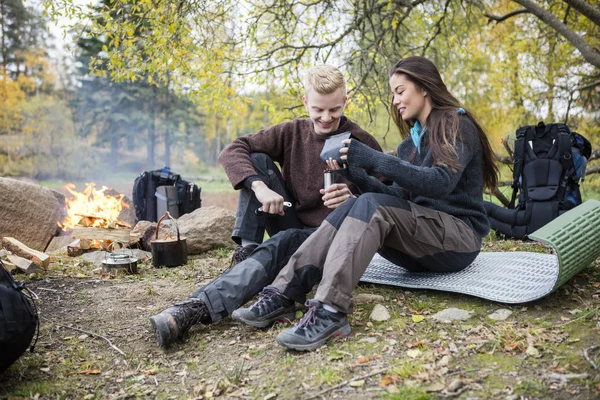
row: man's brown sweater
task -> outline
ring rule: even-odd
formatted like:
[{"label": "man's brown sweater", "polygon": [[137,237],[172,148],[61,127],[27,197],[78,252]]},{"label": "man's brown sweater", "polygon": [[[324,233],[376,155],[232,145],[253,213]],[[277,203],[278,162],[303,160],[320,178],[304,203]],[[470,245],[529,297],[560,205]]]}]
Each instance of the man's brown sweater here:
[{"label": "man's brown sweater", "polygon": [[[250,153],[265,153],[281,166],[281,172],[289,192],[294,198],[297,215],[302,223],[307,226],[318,226],[332,210],[323,205],[322,196],[319,191],[323,186],[323,172],[327,167],[326,163],[320,159],[320,153],[328,136],[344,132],[351,131],[352,137],[381,152],[381,148],[375,138],[346,117],[342,117],[339,129],[329,135],[319,135],[315,133],[313,123],[310,119],[296,119],[290,122],[285,122],[249,135],[237,138],[222,151],[219,160],[235,190],[243,188],[246,179],[257,175],[250,158]],[[337,181],[342,182],[341,177],[337,177]]]}]

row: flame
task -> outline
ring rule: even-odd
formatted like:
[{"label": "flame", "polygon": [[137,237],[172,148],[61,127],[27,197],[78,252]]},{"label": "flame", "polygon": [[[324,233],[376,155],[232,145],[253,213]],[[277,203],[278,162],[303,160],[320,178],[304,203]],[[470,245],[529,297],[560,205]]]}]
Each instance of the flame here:
[{"label": "flame", "polygon": [[64,230],[68,230],[79,224],[84,217],[88,217],[89,226],[102,228],[106,228],[112,223],[117,221],[123,207],[128,208],[130,207],[122,201],[124,195],[120,194],[117,198],[103,193],[109,188],[104,186],[99,190],[95,190],[95,183],[91,182],[86,184],[86,188],[81,192],[76,192],[74,184],[66,184],[65,189],[74,197],[65,199],[67,208],[67,216],[63,222],[57,224]]}]

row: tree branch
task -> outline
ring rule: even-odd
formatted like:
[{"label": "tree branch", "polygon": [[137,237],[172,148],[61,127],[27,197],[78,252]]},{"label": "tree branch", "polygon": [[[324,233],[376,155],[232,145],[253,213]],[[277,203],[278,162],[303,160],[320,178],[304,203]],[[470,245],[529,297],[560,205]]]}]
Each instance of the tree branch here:
[{"label": "tree branch", "polygon": [[584,0],[562,0],[576,10],[595,24],[595,25],[600,26],[600,9],[596,8],[586,1]]},{"label": "tree branch", "polygon": [[494,15],[486,12],[485,11],[483,15],[488,18],[489,22],[496,21],[494,22],[498,23],[502,22],[512,17],[522,14],[526,13],[530,13],[530,11],[526,9],[518,9],[520,10],[515,10],[501,16]]},{"label": "tree branch", "polygon": [[560,34],[572,44],[576,49],[580,51],[585,60],[597,68],[600,68],[600,53],[591,46],[576,33],[565,25],[555,16],[552,13],[530,0],[511,0],[526,8],[533,14]]}]

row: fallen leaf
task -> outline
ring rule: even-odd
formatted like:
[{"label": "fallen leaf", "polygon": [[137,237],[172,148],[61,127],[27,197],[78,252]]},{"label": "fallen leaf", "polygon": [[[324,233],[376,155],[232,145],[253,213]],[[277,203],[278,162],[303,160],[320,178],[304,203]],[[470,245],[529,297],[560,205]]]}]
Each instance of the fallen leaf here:
[{"label": "fallen leaf", "polygon": [[99,370],[93,370],[88,369],[80,371],[79,370],[78,374],[87,375],[98,375],[102,372]]},{"label": "fallen leaf", "polygon": [[269,400],[274,398],[277,397],[277,393],[273,392],[268,394],[263,397],[263,400]]},{"label": "fallen leaf", "polygon": [[144,375],[148,376],[151,375],[155,375],[157,372],[158,371],[154,368],[144,371]]},{"label": "fallen leaf", "polygon": [[350,382],[348,385],[352,387],[360,387],[364,385],[365,381],[366,380],[357,380]]},{"label": "fallen leaf", "polygon": [[230,344],[228,345],[233,345],[237,343],[238,342],[234,339],[228,343]]},{"label": "fallen leaf", "polygon": [[412,315],[412,321],[416,323],[423,321],[425,317],[421,315]]},{"label": "fallen leaf", "polygon": [[85,274],[79,273],[74,277],[79,278],[87,278],[87,276]]},{"label": "fallen leaf", "polygon": [[395,383],[395,379],[390,376],[384,376],[380,382],[379,386],[381,387],[385,387]]}]

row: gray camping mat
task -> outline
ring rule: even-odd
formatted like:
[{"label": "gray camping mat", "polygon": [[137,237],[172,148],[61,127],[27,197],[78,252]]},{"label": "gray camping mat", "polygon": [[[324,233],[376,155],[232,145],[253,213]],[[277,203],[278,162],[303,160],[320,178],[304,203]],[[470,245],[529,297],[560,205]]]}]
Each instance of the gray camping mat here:
[{"label": "gray camping mat", "polygon": [[554,254],[544,254],[529,252],[481,252],[473,263],[463,270],[455,273],[411,272],[391,262],[376,254],[362,277],[360,282],[381,284],[411,288],[432,289],[467,294],[504,303],[521,303],[535,300],[549,294],[600,256],[600,201],[589,200],[581,205],[562,215],[529,236],[533,240],[540,241],[554,250]]}]

